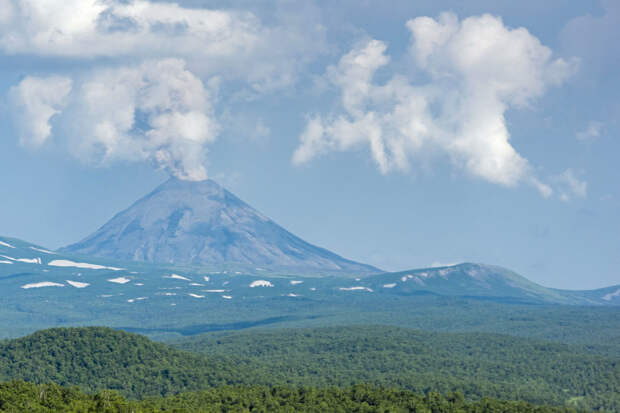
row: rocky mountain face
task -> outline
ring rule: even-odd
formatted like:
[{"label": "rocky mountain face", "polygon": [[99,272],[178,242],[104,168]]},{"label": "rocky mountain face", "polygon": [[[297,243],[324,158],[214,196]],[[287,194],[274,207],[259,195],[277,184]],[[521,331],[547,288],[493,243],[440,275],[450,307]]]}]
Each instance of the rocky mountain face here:
[{"label": "rocky mountain face", "polygon": [[346,259],[334,253],[306,242],[281,227],[272,220],[263,215],[212,180],[193,182],[171,178],[152,192],[115,216],[101,228],[80,242],[63,248],[64,252],[122,260],[152,262],[179,265],[197,265],[227,263],[237,263],[283,269],[305,268],[311,270],[369,274],[380,272],[376,268]]}]

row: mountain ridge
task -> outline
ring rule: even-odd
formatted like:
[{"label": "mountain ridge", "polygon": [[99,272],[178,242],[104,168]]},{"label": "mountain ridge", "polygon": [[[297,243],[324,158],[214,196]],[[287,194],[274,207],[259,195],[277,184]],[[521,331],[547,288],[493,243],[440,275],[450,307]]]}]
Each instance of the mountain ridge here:
[{"label": "mountain ridge", "polygon": [[620,304],[620,285],[614,285],[601,288],[585,290],[569,290],[545,287],[515,272],[500,266],[487,264],[467,262],[448,266],[415,269],[372,275],[364,279],[370,288],[380,288],[387,291],[399,294],[417,294],[424,292],[442,295],[509,298],[533,302],[537,301],[558,304],[585,305],[607,305]]}]

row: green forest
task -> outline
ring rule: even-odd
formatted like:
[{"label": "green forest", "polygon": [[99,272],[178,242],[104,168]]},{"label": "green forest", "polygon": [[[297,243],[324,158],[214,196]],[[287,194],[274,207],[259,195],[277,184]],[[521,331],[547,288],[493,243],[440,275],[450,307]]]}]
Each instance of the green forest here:
[{"label": "green forest", "polygon": [[357,326],[324,328],[265,330],[212,334],[195,337],[176,343],[177,347],[213,357],[230,357],[261,371],[273,382],[295,385],[316,386],[338,385],[349,386],[361,382],[384,386],[394,386],[420,393],[434,391],[444,393],[460,391],[470,399],[488,397],[560,405],[570,402],[588,409],[620,411],[620,358],[587,353],[583,347],[495,334],[477,333],[439,333],[385,326]]},{"label": "green forest", "polygon": [[482,412],[495,413],[576,413],[575,409],[567,407],[537,406],[524,402],[502,401],[487,398],[469,403],[458,393],[445,396],[432,392],[422,396],[408,391],[360,385],[347,388],[300,388],[273,386],[222,387],[196,392],[190,392],[164,398],[150,398],[138,401],[126,399],[118,393],[106,390],[89,395],[74,387],[68,388],[55,385],[38,385],[17,381],[0,384],[0,411],[13,413],[30,412],[36,413],[53,412],[79,413],[83,412],[126,413],[169,412],[241,413],[248,412],[264,413],[273,412],[343,412],[363,412],[478,413]]},{"label": "green forest", "polygon": [[[266,406],[276,400],[284,411],[295,411],[295,404],[312,394],[314,398],[307,411],[320,411],[321,405],[339,406],[346,411],[571,411],[567,410],[535,410],[533,406],[567,407],[592,411],[620,411],[620,361],[616,356],[587,353],[582,347],[493,334],[473,333],[435,333],[392,327],[359,326],[355,327],[257,330],[229,333],[212,333],[171,343],[174,347],[152,341],[142,336],[102,327],[49,329],[22,338],[0,342],[0,381],[6,381],[0,406],[6,411],[21,411],[14,403],[35,403],[32,411],[48,408],[42,399],[28,396],[37,393],[31,385],[10,381],[21,380],[50,390],[46,392],[69,403],[101,403],[101,395],[110,395],[114,411],[131,405],[130,411],[201,411],[195,407],[208,400],[210,411],[276,411]],[[367,405],[356,398],[362,388],[375,403]],[[428,403],[444,403],[443,410],[428,410]],[[483,403],[490,403],[500,410],[484,410]],[[407,410],[412,402],[419,410]],[[280,389],[270,396],[271,389]]]}]

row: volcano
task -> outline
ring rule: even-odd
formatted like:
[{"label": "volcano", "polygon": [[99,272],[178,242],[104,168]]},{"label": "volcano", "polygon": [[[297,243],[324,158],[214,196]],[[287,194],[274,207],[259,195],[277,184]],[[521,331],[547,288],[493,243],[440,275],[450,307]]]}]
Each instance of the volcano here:
[{"label": "volcano", "polygon": [[63,248],[63,252],[123,260],[195,266],[226,263],[247,264],[274,269],[304,269],[310,271],[369,274],[381,272],[374,267],[346,259],[332,252],[309,243],[294,235],[244,202],[212,180],[188,181],[171,178],[152,192],[115,216],[98,230],[81,241]]}]

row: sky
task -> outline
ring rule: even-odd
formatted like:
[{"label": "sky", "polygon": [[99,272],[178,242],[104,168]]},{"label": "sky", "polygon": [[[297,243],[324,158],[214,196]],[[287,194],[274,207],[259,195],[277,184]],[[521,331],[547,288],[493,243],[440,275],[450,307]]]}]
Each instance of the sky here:
[{"label": "sky", "polygon": [[296,235],[346,257],[392,271],[476,261],[507,267],[547,287],[586,290],[620,283],[620,168],[618,164],[620,101],[620,2],[609,0],[578,2],[566,0],[512,2],[492,0],[452,1],[344,1],[310,0],[304,2],[105,0],[0,0],[0,233],[55,249],[81,239],[171,176],[190,180],[213,179]]}]

